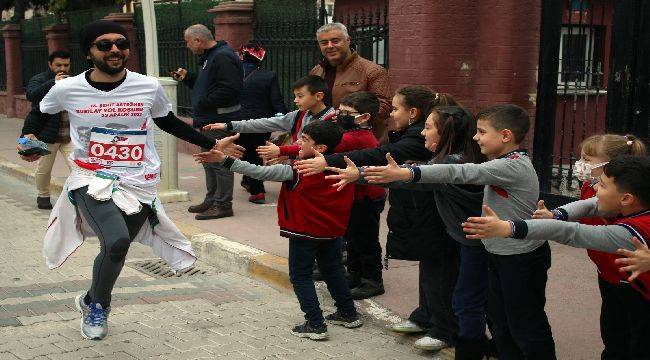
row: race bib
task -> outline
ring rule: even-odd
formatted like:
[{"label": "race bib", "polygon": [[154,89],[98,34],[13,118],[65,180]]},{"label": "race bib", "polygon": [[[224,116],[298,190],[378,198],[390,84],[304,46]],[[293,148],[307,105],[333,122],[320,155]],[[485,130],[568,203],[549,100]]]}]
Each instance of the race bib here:
[{"label": "race bib", "polygon": [[89,163],[96,164],[110,168],[141,168],[144,163],[144,154],[147,130],[120,130],[98,127],[92,127],[89,144],[88,153]]}]

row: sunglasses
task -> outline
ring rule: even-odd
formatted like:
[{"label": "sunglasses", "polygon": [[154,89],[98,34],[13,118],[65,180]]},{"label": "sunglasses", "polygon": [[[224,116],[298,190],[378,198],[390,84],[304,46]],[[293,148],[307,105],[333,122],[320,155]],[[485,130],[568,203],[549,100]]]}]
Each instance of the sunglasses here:
[{"label": "sunglasses", "polygon": [[120,50],[126,50],[130,48],[130,43],[128,39],[122,38],[114,41],[108,40],[100,40],[93,43],[93,45],[97,47],[98,50],[105,52],[110,51],[114,45]]}]

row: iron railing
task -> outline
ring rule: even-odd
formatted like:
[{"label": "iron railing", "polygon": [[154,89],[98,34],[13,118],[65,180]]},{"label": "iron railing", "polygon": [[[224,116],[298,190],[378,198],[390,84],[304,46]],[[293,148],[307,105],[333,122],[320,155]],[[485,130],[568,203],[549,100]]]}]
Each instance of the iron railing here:
[{"label": "iron railing", "polygon": [[542,193],[560,195],[568,198],[578,196],[579,184],[573,173],[575,161],[580,158],[580,143],[590,135],[604,132],[607,98],[607,80],[609,73],[609,58],[610,48],[607,39],[611,31],[611,14],[608,10],[609,2],[605,0],[550,0],[544,2],[542,10],[542,21],[540,39],[540,57],[533,159],[540,178],[540,188]]},{"label": "iron railing", "polygon": [[48,47],[43,30],[44,27],[55,23],[57,20],[54,14],[42,17],[36,17],[21,20],[21,39],[22,65],[23,85],[26,85],[33,76],[47,70]]}]

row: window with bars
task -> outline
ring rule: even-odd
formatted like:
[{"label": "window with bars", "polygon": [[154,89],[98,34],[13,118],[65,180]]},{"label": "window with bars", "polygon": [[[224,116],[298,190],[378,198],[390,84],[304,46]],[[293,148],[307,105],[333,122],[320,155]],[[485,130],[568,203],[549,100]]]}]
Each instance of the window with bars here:
[{"label": "window with bars", "polygon": [[559,62],[558,85],[564,87],[586,89],[601,87],[602,83],[603,67],[604,26],[570,25],[563,25],[560,40],[560,57]]}]

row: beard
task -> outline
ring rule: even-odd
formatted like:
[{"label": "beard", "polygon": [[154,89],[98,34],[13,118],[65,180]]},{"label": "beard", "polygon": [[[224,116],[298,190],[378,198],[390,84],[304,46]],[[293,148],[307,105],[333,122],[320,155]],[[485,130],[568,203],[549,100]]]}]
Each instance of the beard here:
[{"label": "beard", "polygon": [[[113,75],[117,74],[121,72],[125,69],[125,65],[127,57],[120,53],[113,53],[107,55],[102,58],[97,58],[91,55],[89,59],[96,68],[101,71],[109,75]],[[119,58],[121,61],[121,65],[114,67],[108,64],[108,58]]]}]

